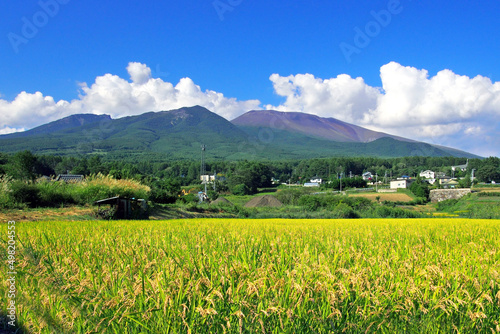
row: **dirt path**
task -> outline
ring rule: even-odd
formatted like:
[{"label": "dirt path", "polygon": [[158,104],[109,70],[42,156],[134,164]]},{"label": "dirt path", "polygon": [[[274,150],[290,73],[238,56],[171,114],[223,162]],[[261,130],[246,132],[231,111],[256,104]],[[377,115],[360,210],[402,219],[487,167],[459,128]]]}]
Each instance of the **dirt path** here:
[{"label": "dirt path", "polygon": [[69,207],[67,208],[48,208],[38,209],[16,210],[4,210],[0,211],[0,222],[13,221],[19,222],[24,221],[56,220],[83,220],[92,219],[92,208],[80,207]]}]

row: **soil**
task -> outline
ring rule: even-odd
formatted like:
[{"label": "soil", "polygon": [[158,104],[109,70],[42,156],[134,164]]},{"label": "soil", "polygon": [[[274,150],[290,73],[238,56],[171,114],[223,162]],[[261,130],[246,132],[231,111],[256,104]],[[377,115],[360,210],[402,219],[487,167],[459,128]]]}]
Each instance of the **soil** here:
[{"label": "soil", "polygon": [[212,205],[234,205],[234,204],[227,200],[227,199],[223,197],[219,197],[214,201],[209,204]]},{"label": "soil", "polygon": [[280,207],[284,204],[274,197],[275,196],[269,195],[265,195],[263,196],[255,197],[245,204],[244,207],[248,208],[263,207]]},{"label": "soil", "polygon": [[76,207],[58,208],[59,209],[51,208],[36,209],[16,210],[6,210],[0,212],[0,222],[13,221],[19,222],[22,221],[31,221],[54,220],[79,220],[92,219],[92,208],[74,206]]}]

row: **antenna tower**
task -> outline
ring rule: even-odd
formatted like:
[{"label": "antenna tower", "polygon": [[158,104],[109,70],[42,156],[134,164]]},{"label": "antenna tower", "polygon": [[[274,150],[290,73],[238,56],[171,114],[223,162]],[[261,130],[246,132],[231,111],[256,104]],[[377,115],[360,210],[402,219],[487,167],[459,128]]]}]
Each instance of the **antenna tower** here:
[{"label": "antenna tower", "polygon": [[207,145],[202,144],[201,147],[201,158],[200,175],[200,180],[203,181],[202,178],[202,176],[206,174],[205,156],[206,146]]}]

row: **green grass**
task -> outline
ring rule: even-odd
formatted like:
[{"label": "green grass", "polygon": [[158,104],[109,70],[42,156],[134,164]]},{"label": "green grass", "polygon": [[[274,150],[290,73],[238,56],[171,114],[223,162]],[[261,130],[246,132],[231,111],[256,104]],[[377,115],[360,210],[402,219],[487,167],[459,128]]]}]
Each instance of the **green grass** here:
[{"label": "green grass", "polygon": [[[289,220],[243,220],[199,219],[200,220],[94,222],[37,222],[16,224],[16,280],[18,321],[31,333],[362,333],[490,333],[498,331],[500,304],[500,220],[441,219]],[[0,257],[6,262],[6,225],[2,225]],[[7,282],[2,276],[1,293],[5,296]],[[7,305],[2,302],[2,314]]]},{"label": "green grass", "polygon": [[457,200],[449,200],[441,202],[436,205],[438,211],[459,215],[460,217],[475,218],[487,218],[500,219],[500,197],[493,196],[491,197],[481,197],[478,193],[474,193]]}]

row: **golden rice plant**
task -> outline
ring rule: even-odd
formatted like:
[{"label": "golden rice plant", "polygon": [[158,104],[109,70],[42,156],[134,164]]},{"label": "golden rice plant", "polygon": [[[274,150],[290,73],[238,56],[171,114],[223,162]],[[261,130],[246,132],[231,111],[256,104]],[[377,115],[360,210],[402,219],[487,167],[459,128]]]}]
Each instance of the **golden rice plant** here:
[{"label": "golden rice plant", "polygon": [[[141,222],[137,221],[97,222],[48,222],[18,223],[17,295],[19,323],[31,333],[360,333],[500,333],[500,220],[430,219],[292,220],[239,220],[203,219]],[[1,288],[7,289],[3,278]]]}]

